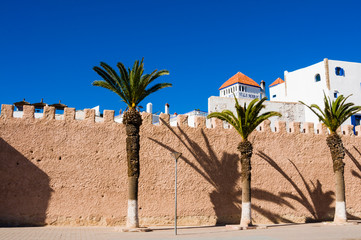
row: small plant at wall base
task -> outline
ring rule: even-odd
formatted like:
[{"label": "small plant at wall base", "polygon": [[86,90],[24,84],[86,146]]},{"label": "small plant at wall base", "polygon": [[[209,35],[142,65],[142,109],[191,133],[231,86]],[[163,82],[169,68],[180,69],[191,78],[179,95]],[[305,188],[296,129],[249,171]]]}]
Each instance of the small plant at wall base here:
[{"label": "small plant at wall base", "polygon": [[235,97],[237,118],[231,110],[224,110],[221,112],[214,112],[209,114],[206,118],[217,118],[227,122],[234,127],[241,137],[241,141],[238,146],[238,150],[240,151],[242,187],[242,211],[240,225],[243,226],[248,226],[252,225],[251,216],[251,159],[253,151],[252,143],[248,140],[248,136],[256,129],[259,124],[271,117],[276,116],[281,116],[280,113],[272,111],[261,114],[261,110],[265,107],[264,102],[268,98],[256,99],[252,100],[247,107],[245,102],[243,106],[239,105],[238,101]]},{"label": "small plant at wall base", "polygon": [[140,139],[139,130],[142,123],[142,119],[138,109],[140,102],[149,95],[163,88],[170,87],[173,85],[169,83],[160,83],[156,84],[151,87],[147,87],[155,80],[162,75],[168,75],[170,71],[164,70],[156,71],[155,69],[151,74],[144,74],[144,69],[143,58],[139,63],[138,59],[134,64],[132,69],[128,68],[128,71],[120,61],[117,66],[120,72],[120,77],[110,66],[103,62],[99,63],[102,68],[96,66],[93,68],[104,80],[93,81],[93,85],[105,88],[119,95],[122,100],[128,106],[123,116],[123,122],[126,127],[126,132],[127,136],[126,141],[126,145],[128,169],[128,202],[127,225],[128,228],[139,228],[138,209],[138,183],[140,171],[139,166],[139,156],[140,146],[139,141]]},{"label": "small plant at wall base", "polygon": [[343,95],[341,95],[332,101],[324,94],[324,107],[323,111],[318,105],[314,104],[309,106],[304,103],[300,101],[303,104],[309,108],[329,130],[330,132],[326,139],[327,144],[330,150],[333,163],[333,169],[335,177],[336,191],[335,190],[336,202],[334,221],[336,223],[341,223],[347,221],[347,217],[345,199],[344,165],[346,164],[343,161],[345,154],[343,143],[341,137],[337,133],[337,129],[349,118],[353,115],[361,110],[361,106],[354,106],[354,103],[346,103],[346,101],[351,95],[345,98]]}]

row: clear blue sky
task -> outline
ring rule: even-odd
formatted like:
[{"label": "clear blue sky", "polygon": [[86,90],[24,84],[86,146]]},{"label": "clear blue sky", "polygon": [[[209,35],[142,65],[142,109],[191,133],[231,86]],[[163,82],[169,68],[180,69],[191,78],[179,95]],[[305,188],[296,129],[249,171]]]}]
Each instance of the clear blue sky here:
[{"label": "clear blue sky", "polygon": [[361,62],[361,0],[327,1],[276,1],[226,1],[166,0],[131,1],[51,0],[16,1],[18,0],[0,2],[0,75],[1,83],[0,104],[10,104],[25,99],[32,103],[39,102],[42,97],[49,105],[59,101],[77,109],[90,108],[100,104],[101,109],[124,110],[125,105],[115,93],[91,85],[92,81],[101,78],[91,69],[103,61],[116,68],[116,63],[120,61],[130,67],[135,60],[144,57],[146,73],[156,69],[169,69],[170,75],[159,78],[159,82],[169,82],[173,84],[172,88],[163,89],[144,100],[141,105],[145,106],[149,102],[153,103],[154,111],[164,111],[165,102],[170,104],[170,112],[184,113],[196,109],[207,110],[208,97],[219,94],[218,89],[222,83],[239,71],[259,82],[265,80],[267,86],[279,77],[283,78],[284,70],[292,71],[327,59]]}]

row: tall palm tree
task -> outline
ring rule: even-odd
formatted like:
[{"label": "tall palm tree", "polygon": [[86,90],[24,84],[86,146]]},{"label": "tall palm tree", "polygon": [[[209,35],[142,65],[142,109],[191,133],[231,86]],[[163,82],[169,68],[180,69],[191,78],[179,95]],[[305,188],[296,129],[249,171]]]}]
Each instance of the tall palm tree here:
[{"label": "tall palm tree", "polygon": [[329,130],[330,132],[326,139],[327,144],[330,150],[333,163],[333,169],[335,177],[336,191],[336,203],[334,219],[334,223],[341,223],[347,221],[346,211],[345,196],[344,167],[345,163],[343,161],[345,154],[343,143],[340,136],[337,133],[337,129],[350,117],[361,110],[361,106],[354,106],[354,103],[346,103],[346,101],[351,95],[345,97],[341,94],[337,99],[331,101],[329,97],[327,98],[324,93],[324,109],[322,110],[319,106],[315,104],[307,105],[301,101],[300,102],[309,108]]},{"label": "tall palm tree", "polygon": [[260,123],[273,116],[281,116],[281,114],[273,111],[260,114],[261,110],[265,107],[264,102],[268,98],[256,99],[252,100],[247,107],[246,102],[242,108],[235,97],[237,118],[231,110],[224,110],[221,112],[214,112],[209,114],[207,118],[217,118],[227,122],[234,127],[241,137],[241,140],[238,146],[238,149],[240,153],[242,184],[242,205],[241,226],[248,226],[252,225],[251,216],[251,159],[253,151],[252,143],[248,140],[248,136],[253,132]]},{"label": "tall palm tree", "polygon": [[127,225],[128,228],[135,228],[139,227],[138,210],[138,181],[140,172],[139,165],[139,152],[140,148],[139,139],[140,139],[139,130],[142,123],[142,119],[138,109],[140,102],[149,95],[163,88],[170,87],[173,85],[169,83],[159,83],[149,87],[147,86],[159,77],[163,75],[168,75],[170,71],[164,70],[159,71],[155,70],[149,74],[143,74],[144,69],[143,58],[141,62],[135,61],[132,69],[128,68],[128,71],[120,61],[117,65],[120,72],[120,76],[110,66],[103,62],[99,63],[102,68],[96,66],[93,68],[104,80],[93,81],[93,85],[105,88],[119,95],[122,100],[128,106],[123,116],[123,122],[126,127],[126,145],[128,168],[128,202]]}]

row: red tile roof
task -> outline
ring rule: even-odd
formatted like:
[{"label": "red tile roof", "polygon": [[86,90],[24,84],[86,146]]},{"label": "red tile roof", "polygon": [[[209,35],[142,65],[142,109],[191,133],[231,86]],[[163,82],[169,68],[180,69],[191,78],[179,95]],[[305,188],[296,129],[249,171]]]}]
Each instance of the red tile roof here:
[{"label": "red tile roof", "polygon": [[223,84],[219,89],[220,90],[224,88],[234,84],[236,83],[240,83],[257,87],[260,87],[260,85],[253,80],[247,76],[240,72],[239,72],[233,76],[224,83]]},{"label": "red tile roof", "polygon": [[285,82],[280,78],[278,78],[270,85],[268,86],[271,87]]}]

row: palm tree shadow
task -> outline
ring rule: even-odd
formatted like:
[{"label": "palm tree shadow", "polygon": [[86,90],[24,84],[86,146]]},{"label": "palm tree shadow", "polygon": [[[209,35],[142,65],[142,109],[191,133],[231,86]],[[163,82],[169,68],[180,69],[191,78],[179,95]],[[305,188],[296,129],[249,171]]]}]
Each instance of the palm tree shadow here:
[{"label": "palm tree shadow", "polygon": [[280,192],[279,195],[282,198],[288,198],[296,201],[302,205],[312,215],[311,219],[310,217],[306,218],[306,222],[316,222],[321,221],[328,220],[332,219],[332,215],[335,209],[330,206],[334,200],[334,192],[330,191],[324,192],[322,189],[322,183],[317,179],[316,184],[311,180],[309,184],[307,182],[295,164],[289,159],[287,160],[290,162],[297,172],[306,189],[308,197],[306,195],[300,188],[281,168],[274,160],[264,153],[260,151],[256,154],[259,156],[269,164],[283,176],[292,186],[296,190],[297,194],[294,194],[290,192]]},{"label": "palm tree shadow", "polygon": [[[351,172],[352,175],[356,177],[361,179],[361,175],[360,175],[361,171],[361,165],[353,155],[345,148],[345,150],[346,154],[347,154],[358,169],[360,172],[360,173],[359,173],[352,169]],[[353,145],[354,150],[361,156],[361,152],[354,146]]]},{"label": "palm tree shadow", "polygon": [[[170,127],[162,118],[161,120],[163,123],[176,137],[187,150],[191,157],[185,157],[189,154],[183,154],[180,159],[190,166],[208,182],[215,188],[209,195],[217,218],[217,224],[235,223],[239,223],[241,215],[241,189],[237,185],[241,175],[239,167],[239,158],[238,154],[231,154],[223,151],[221,158],[218,158],[210,143],[208,138],[202,128],[201,131],[202,139],[192,140],[178,125],[176,128],[178,130],[179,134],[174,131],[175,128]],[[275,202],[282,205],[284,204],[289,205],[289,202],[283,200],[275,195],[264,190],[253,188],[252,193],[255,197]],[[292,222],[287,219],[281,217],[277,214],[262,208],[252,205],[252,209],[256,211],[274,223],[283,222]],[[175,152],[176,150],[170,146],[150,137],[149,139],[171,152]],[[200,142],[205,143],[205,149],[200,146]]]},{"label": "palm tree shadow", "polygon": [[[350,151],[348,151],[345,147],[345,153],[349,156],[351,160],[355,165],[359,171],[359,172],[356,171],[352,169],[351,172],[351,173],[353,176],[358,178],[361,179],[361,174],[360,176],[361,170],[361,165],[359,161],[352,155]],[[347,218],[351,220],[361,220],[361,218],[347,213]],[[360,156],[361,158],[361,153],[354,145],[353,147],[354,149]]]}]

